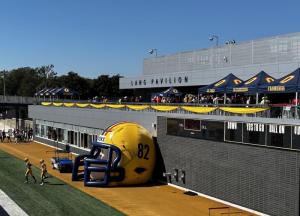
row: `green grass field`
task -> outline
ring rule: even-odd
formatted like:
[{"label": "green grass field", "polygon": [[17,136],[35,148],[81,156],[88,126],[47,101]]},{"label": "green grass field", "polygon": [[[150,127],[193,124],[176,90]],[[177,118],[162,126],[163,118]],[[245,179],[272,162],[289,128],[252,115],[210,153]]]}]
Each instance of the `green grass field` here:
[{"label": "green grass field", "polygon": [[90,216],[95,215],[123,215],[123,214],[109,206],[61,181],[54,177],[47,179],[48,183],[43,186],[39,185],[40,178],[39,177],[40,172],[37,167],[33,167],[33,172],[39,183],[33,184],[31,177],[29,177],[31,184],[24,184],[25,178],[24,176],[25,166],[23,161],[12,156],[0,150],[0,188],[26,212],[30,216],[37,215],[35,216],[60,215],[81,215],[79,216],[88,215]]}]

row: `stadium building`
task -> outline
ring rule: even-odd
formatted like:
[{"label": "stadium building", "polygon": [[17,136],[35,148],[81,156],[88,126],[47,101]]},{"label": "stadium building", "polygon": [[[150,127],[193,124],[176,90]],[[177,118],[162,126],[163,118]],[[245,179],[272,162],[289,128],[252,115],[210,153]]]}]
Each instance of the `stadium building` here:
[{"label": "stadium building", "polygon": [[[246,107],[236,112],[230,107],[202,107],[198,109],[177,105],[171,108],[167,106],[159,107],[148,104],[144,108],[120,104],[108,104],[52,103],[29,106],[29,116],[34,120],[35,136],[36,141],[52,145],[59,145],[62,149],[68,144],[73,152],[80,153],[88,151],[90,142],[97,139],[104,129],[113,124],[122,121],[131,121],[139,123],[151,132],[156,141],[158,156],[155,177],[163,180],[173,185],[194,191],[198,193],[265,214],[295,216],[300,214],[300,122],[297,115],[283,115],[279,118],[273,118],[271,111],[260,107],[253,107],[261,112],[250,110]],[[145,59],[143,74],[138,77],[125,77],[120,80],[120,89],[136,89],[151,92],[160,88],[172,86],[188,90],[212,83],[231,73],[244,80],[263,70],[275,78],[279,78],[291,72],[300,67],[300,33],[291,34],[210,48]]]},{"label": "stadium building", "polygon": [[[173,86],[186,93],[197,93],[197,86],[207,85],[232,73],[244,81],[259,72],[263,70],[275,78],[279,78],[294,70],[300,66],[300,60],[299,45],[300,33],[294,33],[244,42],[230,43],[222,46],[176,53],[171,55],[159,56],[145,59],[143,63],[143,75],[135,77],[126,77],[120,79],[120,89],[139,89],[138,93],[145,94],[152,92],[158,92],[158,88]],[[144,89],[150,89],[153,91],[148,91]]]}]

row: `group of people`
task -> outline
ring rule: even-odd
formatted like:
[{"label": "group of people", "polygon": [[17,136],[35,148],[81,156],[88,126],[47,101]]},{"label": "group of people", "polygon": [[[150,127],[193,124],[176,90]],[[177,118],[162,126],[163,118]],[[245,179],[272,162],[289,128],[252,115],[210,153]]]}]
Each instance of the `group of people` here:
[{"label": "group of people", "polygon": [[[30,159],[26,158],[24,160],[26,168],[25,175],[25,179],[27,180],[23,183],[29,183],[29,181],[28,177],[31,176],[33,179],[35,184],[37,181],[33,173],[32,169],[32,165],[29,160]],[[40,173],[41,182],[40,184],[41,186],[44,185],[45,181],[44,181],[47,177],[47,168],[44,160],[42,158],[40,161],[40,165],[41,175]]]},{"label": "group of people", "polygon": [[225,103],[228,104],[254,104],[256,101],[250,96],[233,95],[225,97],[226,96],[210,95],[200,95],[199,98],[199,103],[202,104],[224,104],[224,100],[226,100]]},{"label": "group of people", "polygon": [[144,102],[144,100],[142,96],[124,96],[120,98],[108,98],[104,96],[99,97],[97,96],[94,97],[90,100],[89,101],[93,103],[99,103],[116,102],[122,103],[125,102]]},{"label": "group of people", "polygon": [[152,103],[180,103],[180,98],[178,97],[168,97],[158,96],[154,96],[151,100]]},{"label": "group of people", "polygon": [[[235,95],[224,97],[225,96],[211,95],[199,95],[199,97],[195,95],[191,94],[187,94],[183,97],[182,101],[179,97],[168,97],[154,96],[151,100],[151,102],[156,103],[181,103],[179,102],[188,103],[211,104],[223,104],[225,99],[226,104],[253,104],[257,101],[254,100],[256,99],[251,96],[247,96]],[[266,96],[262,98],[262,100],[261,104],[266,104],[270,102],[268,101]]]},{"label": "group of people", "polygon": [[108,98],[104,96],[99,97],[97,96],[93,97],[90,101],[90,102],[97,103],[101,102],[104,103],[108,102]]},{"label": "group of people", "polygon": [[6,133],[5,130],[0,130],[0,138],[1,142],[5,142],[5,141],[9,142],[13,142],[14,141],[15,143],[29,141],[33,139],[33,129],[31,128],[29,129],[21,129],[23,130],[15,129],[9,129]]},{"label": "group of people", "polygon": [[119,104],[120,103],[127,102],[133,102],[140,103],[145,101],[143,99],[142,96],[137,96],[133,97],[135,96],[129,97],[125,96],[123,97],[118,99]]},{"label": "group of people", "polygon": [[[177,96],[164,96],[156,95],[151,98],[151,102],[154,103],[185,103],[212,104],[224,104],[224,99],[226,104],[255,104],[256,100],[254,96],[241,95],[237,94],[231,95],[224,97],[224,95],[202,94],[198,95],[189,94],[185,95],[181,97]],[[92,98],[91,102],[96,102],[105,103],[111,101],[117,102],[120,103],[133,102],[137,103],[146,102],[144,98],[141,96],[125,96],[121,98],[117,99],[112,99],[108,100],[108,98],[104,96],[100,97],[96,96]],[[269,104],[270,100],[265,96],[264,95],[259,102],[259,104]]]}]

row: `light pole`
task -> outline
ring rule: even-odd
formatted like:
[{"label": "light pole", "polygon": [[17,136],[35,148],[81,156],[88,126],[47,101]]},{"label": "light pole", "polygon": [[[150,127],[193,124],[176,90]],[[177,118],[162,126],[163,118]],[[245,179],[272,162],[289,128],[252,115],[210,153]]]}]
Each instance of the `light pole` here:
[{"label": "light pole", "polygon": [[234,40],[229,40],[224,43],[227,45],[229,45],[229,62],[231,65],[232,57],[232,45],[235,45],[236,43],[236,41]]},{"label": "light pole", "polygon": [[209,38],[210,42],[211,41],[215,40],[216,42],[216,47],[218,47],[219,41],[219,36],[217,35],[211,35]]},{"label": "light pole", "polygon": [[157,49],[155,48],[153,49],[149,49],[148,53],[151,55],[154,53],[155,53],[155,57],[157,57]]}]

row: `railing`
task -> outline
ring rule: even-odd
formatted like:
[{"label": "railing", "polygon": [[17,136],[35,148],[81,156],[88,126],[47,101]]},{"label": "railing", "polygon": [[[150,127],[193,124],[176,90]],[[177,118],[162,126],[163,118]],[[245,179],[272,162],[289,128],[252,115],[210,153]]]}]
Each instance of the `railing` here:
[{"label": "railing", "polygon": [[[280,118],[295,119],[299,119],[300,113],[300,106],[288,105],[275,105],[241,104],[200,104],[192,103],[194,104],[178,103],[132,103],[134,102],[119,103],[105,102],[107,103],[92,102],[85,100],[78,101],[70,100],[62,100],[58,101],[48,101],[47,106],[67,107],[78,108],[88,108],[108,110],[117,110],[140,112],[160,112],[167,113],[190,114],[204,114],[209,115],[232,116],[261,117],[270,118]],[[165,109],[160,109],[160,106],[164,106]],[[134,106],[140,106],[140,109]],[[142,109],[141,106],[145,106]]]}]

